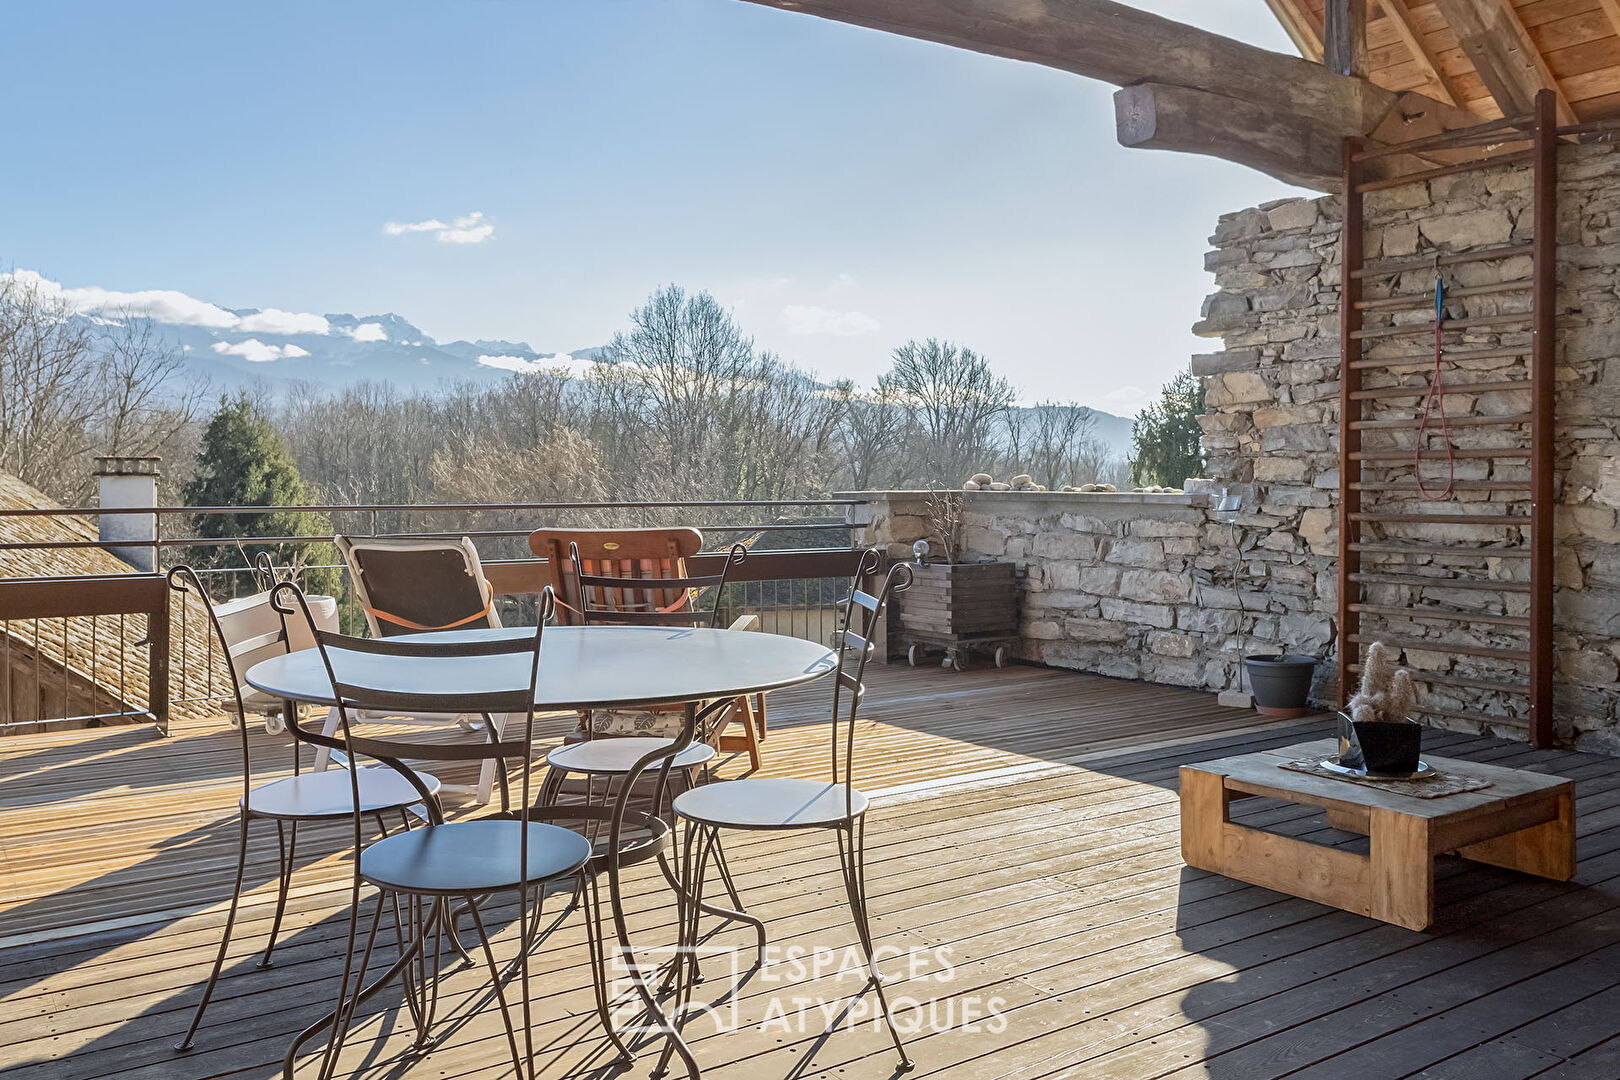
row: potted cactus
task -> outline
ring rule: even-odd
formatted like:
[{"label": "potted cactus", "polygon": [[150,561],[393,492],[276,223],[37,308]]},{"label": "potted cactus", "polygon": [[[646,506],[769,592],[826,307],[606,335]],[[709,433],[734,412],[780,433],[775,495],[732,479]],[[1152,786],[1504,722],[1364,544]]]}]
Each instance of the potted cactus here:
[{"label": "potted cactus", "polygon": [[1340,718],[1340,764],[1351,769],[1364,769],[1368,774],[1386,776],[1405,776],[1417,773],[1420,767],[1422,726],[1409,717],[1416,702],[1416,684],[1410,673],[1396,666],[1395,650],[1378,641],[1369,646],[1364,662],[1361,681]]}]

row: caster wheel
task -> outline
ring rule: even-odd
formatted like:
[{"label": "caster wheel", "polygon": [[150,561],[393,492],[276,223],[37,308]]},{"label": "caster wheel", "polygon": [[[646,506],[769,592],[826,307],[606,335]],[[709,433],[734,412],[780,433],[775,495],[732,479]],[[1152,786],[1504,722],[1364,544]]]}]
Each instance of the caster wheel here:
[{"label": "caster wheel", "polygon": [[995,649],[994,658],[994,663],[997,668],[1003,668],[1006,666],[1007,654],[1006,646],[999,646]]},{"label": "caster wheel", "polygon": [[913,667],[917,666],[918,647],[914,644],[909,647],[907,655],[909,665]]},{"label": "caster wheel", "polygon": [[287,729],[285,719],[278,714],[274,714],[266,717],[264,723],[264,727],[267,734],[274,735],[284,734]]}]

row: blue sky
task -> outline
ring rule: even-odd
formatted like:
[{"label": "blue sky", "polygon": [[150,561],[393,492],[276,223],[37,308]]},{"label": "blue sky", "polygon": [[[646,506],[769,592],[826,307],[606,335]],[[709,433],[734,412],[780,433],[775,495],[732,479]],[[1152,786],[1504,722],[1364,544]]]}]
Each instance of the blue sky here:
[{"label": "blue sky", "polygon": [[[947,337],[985,353],[1028,399],[1065,398],[1128,414],[1206,343],[1187,333],[1211,284],[1201,261],[1218,214],[1290,192],[1277,181],[1215,159],[1120,149],[1114,139],[1109,86],[1067,74],[729,0],[512,0],[500,3],[89,3],[7,4],[0,67],[29,103],[0,119],[8,157],[0,181],[0,267],[27,268],[72,288],[167,289],[228,307],[403,315],[437,338],[522,339],[545,351],[602,344],[651,290],[668,281],[715,293],[762,345],[823,374],[871,382],[907,337]],[[1261,0],[1137,0],[1136,5],[1284,52],[1290,46]]]}]

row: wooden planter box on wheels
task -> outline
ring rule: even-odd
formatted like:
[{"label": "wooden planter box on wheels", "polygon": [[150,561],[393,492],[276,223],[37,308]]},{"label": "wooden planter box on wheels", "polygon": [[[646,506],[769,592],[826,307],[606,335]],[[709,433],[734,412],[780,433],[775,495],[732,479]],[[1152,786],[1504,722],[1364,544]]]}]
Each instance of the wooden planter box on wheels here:
[{"label": "wooden planter box on wheels", "polygon": [[1005,666],[1006,646],[1017,640],[1016,566],[1011,563],[983,563],[927,564],[913,566],[913,585],[898,596],[902,641],[908,644],[907,658],[914,666],[921,648],[929,646],[944,648],[948,665],[963,670],[973,647],[993,648],[996,666]]}]

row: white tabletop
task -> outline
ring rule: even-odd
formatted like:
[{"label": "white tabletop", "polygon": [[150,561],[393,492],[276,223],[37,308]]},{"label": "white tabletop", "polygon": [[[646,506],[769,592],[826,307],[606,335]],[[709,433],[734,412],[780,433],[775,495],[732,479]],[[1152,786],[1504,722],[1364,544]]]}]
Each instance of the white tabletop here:
[{"label": "white tabletop", "polygon": [[[654,627],[559,627],[548,627],[543,634],[536,706],[540,711],[640,706],[742,696],[807,682],[831,673],[837,664],[834,652],[813,642],[762,632]],[[528,686],[532,653],[448,659],[403,658],[342,651],[332,655],[341,682],[398,693],[438,694],[510,691]],[[334,704],[332,688],[317,651],[308,648],[254,664],[244,677],[251,686],[280,699],[323,705]],[[532,627],[413,635],[421,640],[533,636]]]}]

